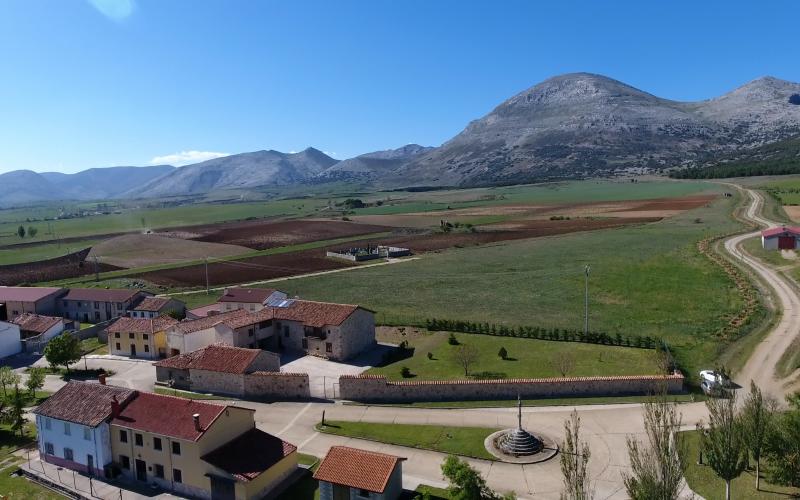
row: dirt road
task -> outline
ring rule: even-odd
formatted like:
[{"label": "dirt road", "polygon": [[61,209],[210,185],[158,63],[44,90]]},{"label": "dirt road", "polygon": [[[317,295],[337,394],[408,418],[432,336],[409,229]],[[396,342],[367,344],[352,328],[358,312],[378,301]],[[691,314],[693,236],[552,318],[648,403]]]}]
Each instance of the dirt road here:
[{"label": "dirt road", "polygon": [[[782,402],[789,389],[790,380],[779,378],[776,374],[776,366],[782,355],[800,335],[800,297],[794,285],[787,280],[781,273],[745,252],[740,245],[745,240],[760,235],[759,230],[749,233],[732,237],[723,242],[725,249],[733,258],[751,269],[774,290],[774,298],[783,311],[780,319],[773,329],[758,345],[742,369],[735,377],[737,383],[745,388],[749,387],[750,381],[754,381],[764,392],[772,395]],[[764,203],[762,195],[754,190],[738,188],[752,200],[744,213],[745,218],[765,227],[771,227],[779,225],[763,217],[761,213]]]}]

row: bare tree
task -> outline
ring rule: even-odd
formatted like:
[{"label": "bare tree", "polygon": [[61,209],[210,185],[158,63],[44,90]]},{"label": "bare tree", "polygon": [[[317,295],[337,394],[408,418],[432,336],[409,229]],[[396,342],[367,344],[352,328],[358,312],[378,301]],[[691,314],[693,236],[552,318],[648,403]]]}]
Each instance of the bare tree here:
[{"label": "bare tree", "polygon": [[678,498],[687,461],[686,457],[687,451],[685,443],[678,432],[682,420],[676,409],[675,404],[667,402],[665,396],[648,402],[644,406],[645,441],[641,442],[633,436],[629,436],[627,440],[628,453],[631,463],[632,473],[624,475],[623,479],[628,495],[634,500],[673,500]]},{"label": "bare tree", "polygon": [[552,367],[564,377],[574,369],[576,361],[574,356],[571,351],[563,350],[554,355],[551,361]]},{"label": "bare tree", "polygon": [[580,418],[576,410],[573,410],[570,419],[564,422],[565,438],[561,445],[560,463],[563,479],[564,488],[560,496],[561,500],[592,500],[592,491],[588,481],[587,465],[590,457],[590,450],[588,444],[580,438]]},{"label": "bare tree", "polygon": [[730,500],[730,483],[746,469],[748,452],[746,440],[743,434],[741,422],[736,413],[736,394],[725,390],[724,398],[709,398],[706,402],[709,414],[709,421],[707,426],[701,434],[701,444],[708,463],[717,476],[724,480],[726,485],[725,500]]},{"label": "bare tree", "polygon": [[756,490],[760,490],[760,461],[771,426],[777,402],[768,396],[764,397],[760,389],[751,380],[750,392],[746,398],[742,410],[742,422],[745,440],[751,454],[756,463]]},{"label": "bare tree", "polygon": [[475,346],[468,344],[461,344],[456,349],[455,355],[458,362],[463,367],[465,376],[469,375],[470,368],[477,360],[479,356],[479,351]]}]

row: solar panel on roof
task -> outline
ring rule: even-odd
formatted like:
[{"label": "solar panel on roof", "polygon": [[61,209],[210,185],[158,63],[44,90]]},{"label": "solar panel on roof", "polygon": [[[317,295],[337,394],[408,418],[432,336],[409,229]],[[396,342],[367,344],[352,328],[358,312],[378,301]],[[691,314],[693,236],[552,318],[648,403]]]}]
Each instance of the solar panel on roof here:
[{"label": "solar panel on roof", "polygon": [[295,300],[277,296],[271,296],[267,302],[266,305],[270,307],[285,308],[291,306]]}]

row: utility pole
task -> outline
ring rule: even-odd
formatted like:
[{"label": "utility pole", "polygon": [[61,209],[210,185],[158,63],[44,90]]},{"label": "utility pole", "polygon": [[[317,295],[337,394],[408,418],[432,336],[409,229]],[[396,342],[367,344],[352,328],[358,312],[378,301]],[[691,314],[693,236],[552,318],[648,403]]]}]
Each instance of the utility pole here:
[{"label": "utility pole", "polygon": [[94,259],[95,282],[99,282],[99,268],[98,259],[97,255],[95,255],[93,261]]},{"label": "utility pole", "polygon": [[589,329],[589,284],[590,266],[587,264],[585,267],[585,286],[584,321],[584,331],[585,337],[588,337]]},{"label": "utility pole", "polygon": [[210,293],[209,281],[208,268],[208,257],[206,257],[205,260],[205,268],[206,288],[206,292],[208,296]]}]

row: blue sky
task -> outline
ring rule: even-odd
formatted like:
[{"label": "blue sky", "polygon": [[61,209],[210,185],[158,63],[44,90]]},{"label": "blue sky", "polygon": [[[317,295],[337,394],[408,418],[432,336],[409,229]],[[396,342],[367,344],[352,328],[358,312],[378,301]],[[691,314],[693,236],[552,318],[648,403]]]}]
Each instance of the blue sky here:
[{"label": "blue sky", "polygon": [[295,152],[312,145],[341,159],[412,142],[437,146],[508,97],[548,77],[566,72],[585,71],[602,73],[663,97],[684,100],[708,99],[765,74],[800,82],[795,2],[679,1],[661,2],[409,1],[391,0],[335,1],[199,0],[10,0],[0,3],[0,171],[19,169],[72,172],[91,167],[200,159],[212,154],[271,149]]}]

